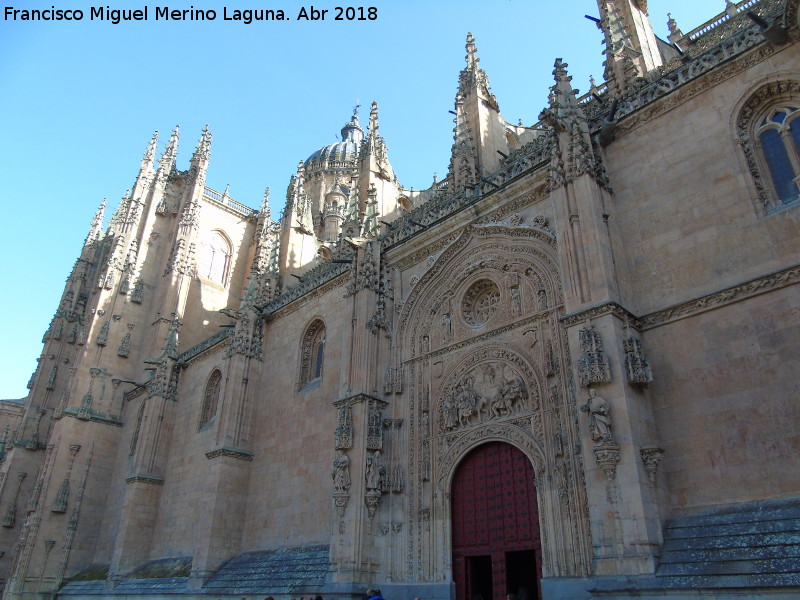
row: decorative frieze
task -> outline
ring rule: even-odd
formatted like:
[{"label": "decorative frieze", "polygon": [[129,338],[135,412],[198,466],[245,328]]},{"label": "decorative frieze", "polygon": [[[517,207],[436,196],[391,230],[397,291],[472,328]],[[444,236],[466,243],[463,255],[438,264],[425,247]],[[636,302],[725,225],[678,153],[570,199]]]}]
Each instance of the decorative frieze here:
[{"label": "decorative frieze", "polygon": [[649,362],[644,353],[642,346],[641,341],[631,335],[624,343],[625,359],[626,375],[628,382],[632,384],[645,385],[652,382],[653,378]]},{"label": "decorative frieze", "polygon": [[383,450],[383,421],[381,408],[375,400],[371,400],[369,404],[368,419],[368,428],[366,449],[370,450]]},{"label": "decorative frieze", "polygon": [[67,509],[70,490],[70,478],[74,463],[75,458],[78,452],[82,447],[78,444],[69,445],[70,457],[64,480],[59,488],[51,510],[56,513],[65,513]]},{"label": "decorative frieze", "polygon": [[384,377],[384,394],[398,394],[403,392],[404,382],[404,370],[402,366],[398,368],[387,367]]},{"label": "decorative frieze", "polygon": [[144,289],[144,284],[141,279],[137,279],[134,283],[132,292],[130,296],[131,302],[139,304],[143,303]]},{"label": "decorative frieze", "polygon": [[134,324],[128,324],[128,331],[122,339],[119,347],[117,353],[117,355],[124,358],[128,357],[130,353],[131,337],[131,333],[134,327]]},{"label": "decorative frieze", "polygon": [[663,448],[655,447],[640,448],[640,454],[650,481],[650,486],[655,488],[656,482],[656,476],[658,468],[663,459],[664,452]]},{"label": "decorative frieze", "polygon": [[335,449],[340,450],[349,449],[353,447],[353,418],[352,405],[348,404],[343,404],[338,411],[338,422],[335,434]]},{"label": "decorative frieze", "polygon": [[248,462],[252,461],[254,456],[252,452],[228,447],[219,447],[205,454],[206,458],[210,460],[221,456],[243,460]]},{"label": "decorative frieze", "polygon": [[608,359],[604,352],[602,340],[600,335],[590,323],[589,326],[579,331],[579,342],[582,350],[582,354],[578,361],[578,366],[581,384],[581,386],[586,387],[592,384],[598,383],[611,382],[611,374]]}]

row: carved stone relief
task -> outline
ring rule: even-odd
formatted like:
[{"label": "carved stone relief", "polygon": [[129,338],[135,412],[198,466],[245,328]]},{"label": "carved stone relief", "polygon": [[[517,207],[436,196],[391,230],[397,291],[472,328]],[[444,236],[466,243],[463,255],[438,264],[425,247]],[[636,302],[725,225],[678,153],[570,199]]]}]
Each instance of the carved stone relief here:
[{"label": "carved stone relief", "polygon": [[582,328],[579,332],[579,338],[582,354],[578,361],[578,365],[582,387],[586,387],[594,383],[611,382],[611,374],[608,359],[604,352],[602,340],[599,333],[589,324],[587,328]]},{"label": "carved stone relief", "polygon": [[438,409],[439,431],[446,432],[471,427],[482,423],[515,416],[530,409],[531,403],[538,404],[539,398],[537,389],[531,394],[519,371],[513,366],[502,360],[489,360],[473,366],[462,367],[442,391]]}]

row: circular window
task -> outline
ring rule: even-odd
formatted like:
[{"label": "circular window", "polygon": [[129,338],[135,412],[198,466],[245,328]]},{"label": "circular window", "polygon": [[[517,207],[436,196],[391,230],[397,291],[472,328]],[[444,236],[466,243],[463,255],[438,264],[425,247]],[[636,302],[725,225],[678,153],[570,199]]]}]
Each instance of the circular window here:
[{"label": "circular window", "polygon": [[494,282],[485,278],[473,284],[466,293],[462,301],[462,316],[467,323],[472,326],[480,326],[486,323],[496,311],[500,300],[500,290]]}]

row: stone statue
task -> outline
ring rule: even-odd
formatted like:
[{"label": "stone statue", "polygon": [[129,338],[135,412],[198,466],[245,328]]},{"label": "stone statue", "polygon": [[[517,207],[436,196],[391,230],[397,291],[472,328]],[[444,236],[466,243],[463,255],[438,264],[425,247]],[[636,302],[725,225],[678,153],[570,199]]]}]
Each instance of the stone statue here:
[{"label": "stone statue", "polygon": [[337,456],[333,462],[333,470],[332,475],[335,492],[345,492],[349,490],[351,483],[350,473],[349,471],[350,459],[343,450],[339,450]]},{"label": "stone statue", "polygon": [[366,486],[367,490],[381,490],[381,483],[383,467],[380,460],[381,456],[381,452],[377,449],[372,456],[367,455],[366,474],[365,472]]},{"label": "stone statue", "polygon": [[589,420],[590,433],[593,440],[599,442],[612,440],[611,429],[610,409],[607,401],[603,398],[597,395],[593,388],[588,389],[589,396],[587,403],[581,406],[580,410],[588,414]]}]

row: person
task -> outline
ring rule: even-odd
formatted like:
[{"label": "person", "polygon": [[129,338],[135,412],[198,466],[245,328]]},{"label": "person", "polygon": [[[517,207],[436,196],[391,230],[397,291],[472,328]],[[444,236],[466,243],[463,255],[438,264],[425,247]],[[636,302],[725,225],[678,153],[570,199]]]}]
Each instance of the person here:
[{"label": "person", "polygon": [[366,593],[365,600],[383,600],[382,595],[380,589],[374,588],[369,588]]}]

